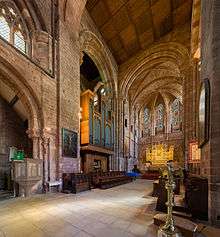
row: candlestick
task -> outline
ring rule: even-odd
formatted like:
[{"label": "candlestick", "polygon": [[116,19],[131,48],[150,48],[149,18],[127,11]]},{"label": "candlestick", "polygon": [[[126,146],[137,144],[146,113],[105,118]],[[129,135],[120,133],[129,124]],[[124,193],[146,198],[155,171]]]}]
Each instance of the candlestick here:
[{"label": "candlestick", "polygon": [[173,167],[172,162],[167,162],[167,177],[168,179],[166,183],[167,194],[168,200],[166,204],[167,206],[167,212],[166,223],[159,228],[158,233],[158,237],[182,237],[181,233],[179,231],[175,226],[174,219],[172,214],[174,203],[174,194],[175,184],[173,174],[174,170]]}]

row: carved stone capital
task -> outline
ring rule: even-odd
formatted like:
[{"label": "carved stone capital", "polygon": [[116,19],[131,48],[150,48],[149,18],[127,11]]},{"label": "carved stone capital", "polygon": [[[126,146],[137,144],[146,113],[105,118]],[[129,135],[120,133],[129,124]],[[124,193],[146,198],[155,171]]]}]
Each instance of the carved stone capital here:
[{"label": "carved stone capital", "polygon": [[40,136],[40,131],[37,129],[29,129],[25,132],[27,133],[29,138],[34,139],[35,138],[39,138]]}]

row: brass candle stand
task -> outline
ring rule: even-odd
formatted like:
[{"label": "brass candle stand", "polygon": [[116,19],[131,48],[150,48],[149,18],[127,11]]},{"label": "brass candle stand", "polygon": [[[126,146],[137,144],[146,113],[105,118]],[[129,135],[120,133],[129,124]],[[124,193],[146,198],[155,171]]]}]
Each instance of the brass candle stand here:
[{"label": "brass candle stand", "polygon": [[174,190],[176,185],[175,184],[173,175],[174,171],[173,165],[172,162],[167,162],[167,179],[168,179],[166,183],[167,195],[167,204],[166,202],[167,208],[167,212],[166,223],[159,228],[158,233],[158,237],[182,237],[181,233],[179,231],[175,226],[174,219],[172,214],[174,203]]}]

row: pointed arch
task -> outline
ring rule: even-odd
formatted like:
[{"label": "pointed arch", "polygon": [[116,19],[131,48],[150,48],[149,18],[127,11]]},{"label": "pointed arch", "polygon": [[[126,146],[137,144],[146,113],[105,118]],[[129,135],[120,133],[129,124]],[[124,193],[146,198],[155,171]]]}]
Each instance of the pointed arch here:
[{"label": "pointed arch", "polygon": [[112,93],[116,98],[117,96],[117,72],[115,68],[117,68],[117,67],[112,55],[95,34],[89,30],[85,29],[81,31],[79,35],[80,49],[82,51],[89,55],[95,63],[101,75],[105,85],[110,88],[112,89]]},{"label": "pointed arch", "polygon": [[25,79],[13,66],[8,64],[4,59],[0,57],[0,62],[1,70],[0,72],[2,76],[1,80],[8,86],[13,90],[18,93],[19,91],[18,96],[22,103],[24,105],[28,112],[30,125],[29,128],[30,130],[35,131],[39,134],[43,131],[44,123],[44,118],[40,103],[37,98],[33,89],[29,86]]}]

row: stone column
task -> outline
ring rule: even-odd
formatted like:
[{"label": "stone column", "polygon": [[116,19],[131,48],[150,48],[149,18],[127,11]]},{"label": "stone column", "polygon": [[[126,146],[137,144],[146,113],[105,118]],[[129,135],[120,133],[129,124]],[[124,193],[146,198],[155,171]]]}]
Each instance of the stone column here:
[{"label": "stone column", "polygon": [[28,137],[31,139],[32,139],[33,149],[33,159],[38,159],[42,158],[40,156],[40,134],[38,130],[32,129],[34,130],[27,130]]},{"label": "stone column", "polygon": [[155,136],[155,108],[154,106],[152,110],[151,111],[151,115],[150,113],[151,119],[151,129],[150,136]]},{"label": "stone column", "polygon": [[123,97],[119,97],[118,102],[118,132],[117,130],[118,134],[118,155],[117,159],[116,166],[119,171],[120,168],[120,161],[123,154],[123,139],[124,141],[123,132],[123,110],[124,104]]},{"label": "stone column", "polygon": [[190,64],[185,66],[185,67],[181,72],[183,79],[183,104],[184,116],[183,120],[184,144],[185,148],[184,151],[185,155],[184,158],[185,162],[185,167],[188,168],[188,164],[189,146],[189,141],[193,139],[194,139],[194,132],[195,128],[194,123],[194,119],[193,121],[195,109],[194,108],[194,103],[193,92],[195,88],[193,88],[194,83],[193,82],[193,68]]}]

